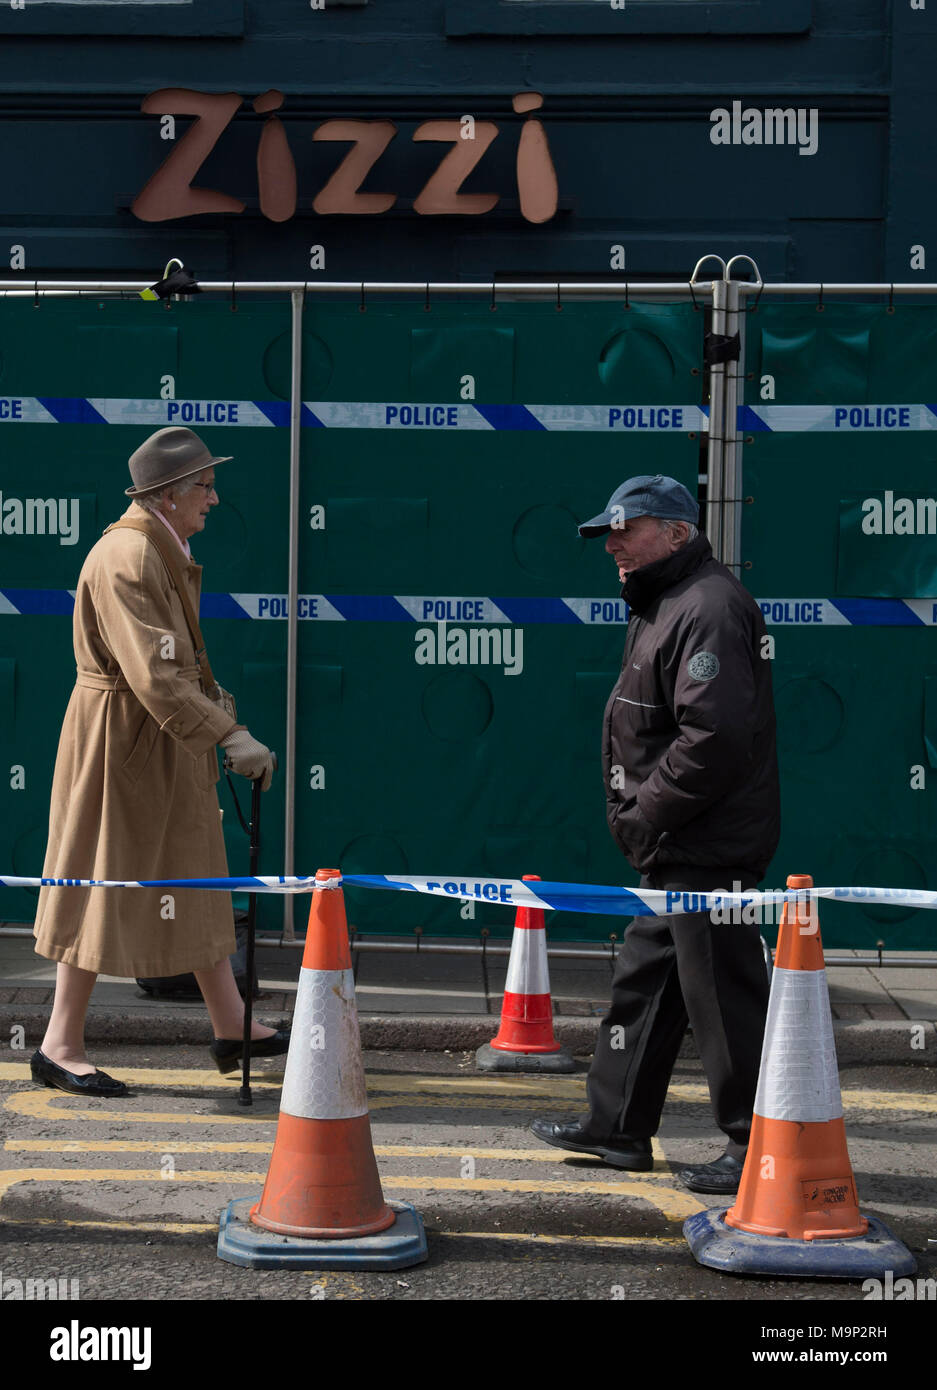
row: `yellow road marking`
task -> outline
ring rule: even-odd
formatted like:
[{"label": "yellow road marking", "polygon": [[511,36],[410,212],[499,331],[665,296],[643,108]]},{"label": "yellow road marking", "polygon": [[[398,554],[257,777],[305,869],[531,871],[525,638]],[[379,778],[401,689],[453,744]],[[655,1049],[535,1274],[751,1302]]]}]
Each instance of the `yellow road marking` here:
[{"label": "yellow road marking", "polygon": [[[432,1238],[479,1240],[491,1240],[533,1243],[545,1245],[570,1245],[583,1244],[613,1247],[652,1245],[685,1246],[684,1237],[661,1235],[607,1236],[568,1234],[543,1234],[527,1232],[454,1232],[428,1228],[426,1233]],[[54,1218],[34,1218],[27,1222],[12,1220],[0,1223],[12,1227],[17,1225],[40,1226],[62,1226],[85,1229],[172,1234],[201,1234],[211,1232],[213,1236],[218,1230],[218,1221],[188,1222],[58,1220]],[[314,1278],[324,1278],[324,1271],[302,1271]]]},{"label": "yellow road marking", "polygon": [[463,1191],[536,1193],[569,1195],[629,1196],[644,1199],[659,1210],[667,1220],[680,1221],[704,1208],[705,1204],[691,1194],[651,1181],[627,1178],[614,1182],[567,1182],[555,1180],[521,1180],[477,1178],[468,1182],[460,1178],[431,1176],[403,1177],[382,1175],[382,1185],[394,1189],[432,1191]]},{"label": "yellow road marking", "polygon": [[[506,1192],[637,1197],[655,1207],[669,1221],[681,1221],[705,1206],[689,1194],[651,1181],[623,1180],[614,1183],[492,1179],[467,1179],[421,1175],[412,1177],[382,1176],[382,1185],[390,1190]],[[165,1178],[155,1169],[69,1169],[35,1168],[0,1170],[0,1200],[16,1185],[31,1182],[79,1182],[83,1181],[146,1182],[163,1185],[181,1182],[224,1183],[235,1186],[264,1184],[266,1173],[207,1170],[176,1170],[172,1178]]]},{"label": "yellow road marking", "polygon": [[[3,1149],[12,1152],[29,1152],[78,1153],[87,1152],[230,1153],[271,1153],[273,1141],[185,1141],[168,1138],[164,1139],[128,1140],[77,1140],[11,1139],[4,1142]],[[378,1157],[427,1158],[449,1158],[456,1162],[467,1156],[482,1160],[532,1161],[558,1163],[578,1156],[546,1147],[535,1149],[518,1149],[478,1148],[469,1143],[460,1146],[374,1145],[374,1152]],[[652,1142],[653,1157],[663,1164],[665,1155],[656,1137]]]},{"label": "yellow road marking", "polygon": [[[438,1102],[446,1093],[471,1099],[472,1104],[478,1104],[474,1092],[495,1100],[543,1097],[562,1103],[563,1099],[578,1100],[584,1095],[585,1077],[466,1076],[462,1077],[426,1076],[396,1076],[382,1073],[367,1076],[368,1093],[378,1098],[373,1108],[386,1103],[381,1098],[389,1095],[399,1105],[399,1097],[419,1096],[424,1102],[435,1096]],[[228,1080],[222,1080],[216,1070],[137,1068],[123,1068],[120,1077],[129,1084],[141,1086],[216,1089],[233,1098],[240,1073],[232,1073]],[[915,1110],[937,1114],[937,1095],[914,1092],[897,1092],[858,1088],[841,1090],[844,1104],[853,1109],[876,1108],[891,1110]],[[709,1103],[709,1092],[705,1083],[671,1083],[667,1097],[672,1102]],[[30,1081],[31,1077],[28,1063],[0,1063],[0,1081]],[[275,1079],[252,1078],[251,1086],[261,1090],[275,1090],[281,1087],[283,1074],[277,1073]]]},{"label": "yellow road marking", "polygon": [[[581,1097],[585,1088],[585,1074],[579,1077],[508,1076],[422,1076],[367,1073],[368,1090],[376,1094],[470,1093]],[[219,1088],[233,1094],[233,1083],[240,1082],[240,1070],[223,1077],[215,1069],[143,1068],[120,1068],[120,1079],[131,1085],[189,1088]],[[28,1063],[0,1063],[0,1081],[32,1080]],[[277,1089],[282,1085],[282,1070],[251,1077],[252,1089],[255,1084],[262,1089]]]},{"label": "yellow road marking", "polygon": [[142,1111],[114,1110],[109,1107],[98,1110],[86,1109],[58,1103],[66,1099],[65,1093],[43,1089],[15,1093],[6,1098],[4,1108],[13,1112],[44,1120],[59,1119],[93,1121],[101,1123],[161,1123],[174,1124],[273,1125],[277,1123],[278,1112],[262,1117],[243,1114],[219,1115],[194,1113],[186,1111]]},{"label": "yellow road marking", "polygon": [[[130,1085],[191,1088],[195,1087],[204,1088],[211,1086],[228,1090],[234,1095],[233,1083],[240,1082],[240,1070],[225,1077],[215,1069],[135,1068],[120,1068],[120,1079]],[[0,1081],[31,1080],[31,1071],[28,1063],[0,1063]],[[282,1084],[282,1071],[255,1076],[252,1072],[251,1087],[262,1089],[279,1089]],[[276,1080],[266,1079],[271,1075],[275,1076]]]},{"label": "yellow road marking", "polygon": [[18,1218],[8,1218],[0,1217],[0,1224],[12,1227],[20,1225],[29,1227],[42,1226],[50,1226],[102,1230],[120,1230],[177,1234],[200,1233],[209,1230],[217,1233],[219,1221],[207,1222],[172,1222],[103,1220],[99,1221],[31,1217],[28,1221]]},{"label": "yellow road marking", "polygon": [[31,1139],[7,1140],[3,1146],[4,1150],[14,1152],[80,1153],[85,1152],[134,1153],[151,1152],[180,1154],[203,1153],[271,1153],[273,1146],[273,1141],[180,1141],[169,1138],[162,1140],[53,1140]]},{"label": "yellow road marking", "polygon": [[533,1097],[524,1095],[516,1096],[434,1095],[393,1094],[385,1096],[370,1094],[368,1107],[372,1111],[394,1109],[457,1109],[463,1112],[489,1109],[519,1111],[537,1111],[542,1113],[546,1110],[567,1111],[582,1111],[585,1104],[585,1095],[578,1097]]},{"label": "yellow road marking", "polygon": [[[198,1114],[187,1111],[138,1111],[113,1109],[110,1104],[99,1110],[79,1108],[68,1103],[65,1093],[45,1090],[15,1092],[4,1100],[4,1109],[36,1118],[92,1121],[99,1123],[142,1123],[239,1125],[276,1124],[279,1111],[272,1111],[265,1116],[251,1116],[240,1113],[220,1114]],[[410,1096],[371,1097],[369,1105],[370,1111],[412,1108],[417,1103],[421,1109],[465,1109],[470,1107],[464,1098],[423,1096],[417,1102]],[[471,1109],[518,1110],[532,1111],[582,1109],[584,1102],[555,1098],[549,1105],[529,1097],[518,1098],[507,1107],[501,1098],[480,1097],[471,1101]]]},{"label": "yellow road marking", "polygon": [[159,1169],[81,1169],[24,1168],[0,1170],[0,1200],[17,1184],[29,1182],[74,1182],[112,1180],[124,1182],[147,1182],[165,1185],[180,1182],[228,1183],[239,1185],[264,1183],[267,1173],[217,1171],[213,1170],[177,1170],[171,1179],[162,1176]]}]

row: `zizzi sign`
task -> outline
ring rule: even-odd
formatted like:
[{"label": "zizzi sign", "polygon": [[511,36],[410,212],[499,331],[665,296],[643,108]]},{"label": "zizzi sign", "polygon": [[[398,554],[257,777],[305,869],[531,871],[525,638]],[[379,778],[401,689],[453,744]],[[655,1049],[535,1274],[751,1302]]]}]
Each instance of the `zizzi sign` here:
[{"label": "zizzi sign", "polygon": [[[197,118],[133,201],[131,211],[142,221],[155,222],[207,214],[244,212],[245,203],[224,192],[194,186],[193,181],[244,101],[237,93],[214,94],[167,87],[144,97],[142,111],[161,116],[161,138],[175,140],[175,115]],[[461,186],[500,133],[497,124],[470,116],[422,122],[413,133],[412,141],[430,141],[451,145],[412,203],[416,214],[475,216],[489,212],[500,202],[500,193],[460,193]],[[388,120],[327,119],[312,131],[312,141],[348,144],[352,147],[310,203],[316,214],[373,215],[388,211],[398,201],[398,192],[359,192],[361,186],[397,134],[397,127]],[[540,120],[529,116],[522,124],[516,154],[516,182],[521,216],[531,223],[547,222],[558,209],[558,184],[546,133]],[[280,117],[269,114],[261,130],[256,159],[260,211],[273,223],[292,219],[298,207],[296,164]],[[256,113],[272,113],[283,105],[284,94],[273,88],[251,101]],[[538,92],[523,92],[511,98],[515,113],[536,111],[544,100]]]}]

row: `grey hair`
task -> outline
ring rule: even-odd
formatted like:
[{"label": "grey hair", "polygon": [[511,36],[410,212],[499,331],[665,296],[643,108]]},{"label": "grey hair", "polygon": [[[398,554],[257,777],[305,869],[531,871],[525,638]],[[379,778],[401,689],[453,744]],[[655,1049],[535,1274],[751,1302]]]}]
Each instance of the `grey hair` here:
[{"label": "grey hair", "polygon": [[685,543],[688,543],[696,538],[698,534],[698,527],[692,523],[684,522],[668,519],[658,518],[658,525],[661,530],[669,529],[677,525],[686,525],[688,529],[688,534]]},{"label": "grey hair", "polygon": [[154,512],[161,510],[160,504],[164,496],[171,491],[181,498],[194,488],[198,480],[198,475],[194,474],[188,477],[166,485],[157,490],[132,499],[145,509]]}]

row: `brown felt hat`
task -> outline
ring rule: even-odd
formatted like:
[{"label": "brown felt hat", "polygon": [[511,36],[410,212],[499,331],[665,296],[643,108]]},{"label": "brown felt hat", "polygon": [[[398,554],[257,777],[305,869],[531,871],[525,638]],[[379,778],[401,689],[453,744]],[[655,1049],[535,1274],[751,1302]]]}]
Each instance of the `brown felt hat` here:
[{"label": "brown felt hat", "polygon": [[184,427],[166,427],[155,432],[140,445],[130,457],[129,467],[134,486],[125,490],[126,495],[136,497],[155,490],[204,470],[223,461],[229,461],[233,456],[214,457],[202,440],[192,431]]}]

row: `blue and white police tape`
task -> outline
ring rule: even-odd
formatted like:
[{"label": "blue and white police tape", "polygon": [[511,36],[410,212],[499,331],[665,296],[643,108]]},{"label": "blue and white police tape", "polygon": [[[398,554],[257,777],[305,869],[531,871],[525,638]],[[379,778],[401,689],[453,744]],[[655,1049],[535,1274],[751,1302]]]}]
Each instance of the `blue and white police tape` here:
[{"label": "blue and white police tape", "polygon": [[[428,596],[299,594],[296,605],[298,622],[439,623],[529,625],[582,625],[594,627],[626,624],[630,612],[624,600],[606,597],[484,596]],[[809,598],[756,598],[767,626],[937,626],[937,601],[933,598]],[[214,619],[285,620],[290,608],[286,593],[203,593],[200,616]],[[0,616],[70,616],[74,609],[74,590],[4,588],[0,590]]]},{"label": "blue and white police tape", "polygon": [[[718,888],[708,891],[683,891],[537,881],[535,890],[528,881],[514,879],[399,875],[347,875],[328,881],[328,886],[414,892],[457,901],[475,900],[495,904],[619,916],[657,916],[717,911],[750,906],[756,910],[785,903],[805,905],[810,900],[822,899],[854,903],[937,909],[937,891],[899,888],[857,887],[816,887],[809,889],[732,892]],[[275,876],[141,880],[107,880],[43,877],[39,878],[2,875],[0,885],[19,889],[36,887],[189,889],[234,892],[310,894],[317,886],[315,876]]]},{"label": "blue and white police tape", "polygon": [[[462,431],[533,431],[639,433],[675,433],[708,431],[708,407],[694,404],[643,404],[639,405],[565,404],[381,402],[301,402],[300,425],[310,428],[343,429],[380,429],[445,432]],[[251,401],[120,398],[0,397],[0,423],[130,425],[156,428],[169,425],[288,428],[290,424],[290,402],[269,400]]]},{"label": "blue and white police tape", "polygon": [[925,432],[937,429],[937,404],[893,404],[759,405],[743,405],[738,407],[737,426],[740,431],[765,432],[832,432],[847,433],[870,432]]},{"label": "blue and white police tape", "polygon": [[[537,431],[626,433],[661,433],[705,432],[709,429],[708,407],[695,404],[562,404],[311,401],[301,403],[301,424],[308,428],[339,429],[380,429],[440,432],[467,431]],[[287,429],[290,424],[290,402],[269,400],[37,397],[0,397],[0,424],[84,424],[149,426],[184,425]],[[925,432],[937,429],[937,403],[876,404],[770,405],[739,405],[736,426],[742,432]]]}]

